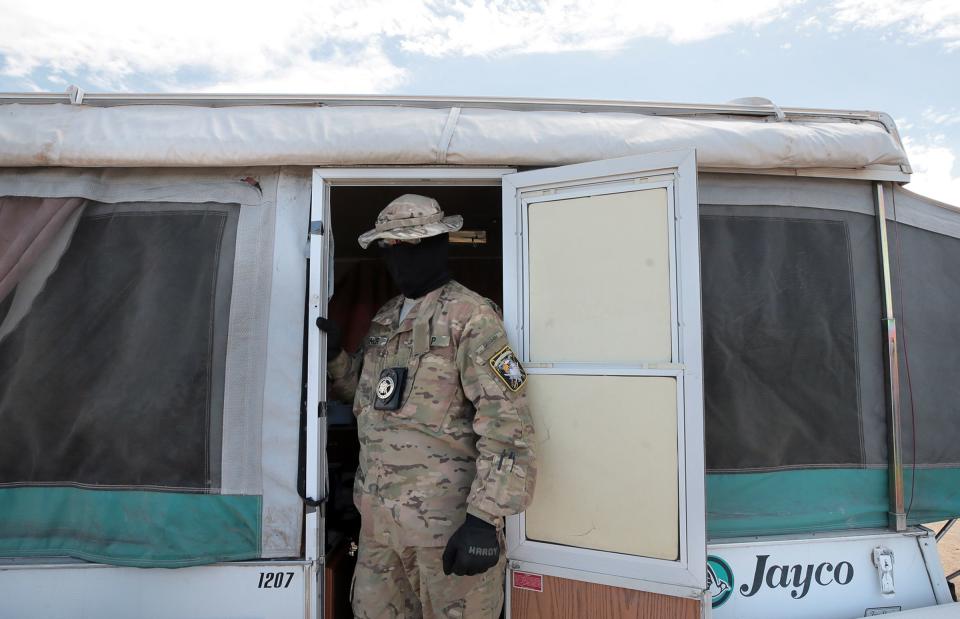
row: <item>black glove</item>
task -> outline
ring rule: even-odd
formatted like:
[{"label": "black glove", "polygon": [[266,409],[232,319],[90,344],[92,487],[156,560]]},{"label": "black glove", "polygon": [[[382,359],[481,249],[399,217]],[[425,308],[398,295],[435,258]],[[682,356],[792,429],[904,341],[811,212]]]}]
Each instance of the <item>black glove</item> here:
[{"label": "black glove", "polygon": [[452,535],[443,553],[443,570],[446,575],[454,574],[464,576],[476,575],[484,572],[499,563],[500,547],[496,527],[472,515],[467,514],[465,523]]},{"label": "black glove", "polygon": [[331,361],[339,355],[341,351],[342,335],[342,331],[338,323],[330,319],[322,317],[318,317],[316,321],[316,326],[327,335],[326,341],[327,355],[327,360]]}]

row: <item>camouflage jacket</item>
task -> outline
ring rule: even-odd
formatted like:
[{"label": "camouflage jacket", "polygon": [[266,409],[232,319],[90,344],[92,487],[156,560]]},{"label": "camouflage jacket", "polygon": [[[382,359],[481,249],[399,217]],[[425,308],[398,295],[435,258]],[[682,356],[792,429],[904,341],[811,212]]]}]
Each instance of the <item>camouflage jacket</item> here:
[{"label": "camouflage jacket", "polygon": [[[395,531],[401,545],[442,546],[465,518],[465,511],[499,526],[501,516],[522,512],[532,497],[536,474],[532,420],[524,398],[525,374],[508,346],[503,323],[493,303],[453,281],[421,298],[398,325],[403,298],[398,296],[380,308],[357,355],[341,354],[328,364],[331,393],[344,401],[353,398],[361,451],[353,497],[367,526]],[[407,367],[407,375],[398,410],[377,410],[374,406],[383,369]]]}]

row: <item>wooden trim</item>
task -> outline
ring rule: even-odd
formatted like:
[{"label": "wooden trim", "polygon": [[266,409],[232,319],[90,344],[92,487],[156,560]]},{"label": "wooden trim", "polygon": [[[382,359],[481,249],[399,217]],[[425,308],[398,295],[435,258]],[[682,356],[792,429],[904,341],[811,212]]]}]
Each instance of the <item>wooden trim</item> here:
[{"label": "wooden trim", "polygon": [[543,591],[539,592],[513,587],[511,591],[511,619],[580,619],[586,617],[593,619],[699,619],[701,615],[700,600],[676,597],[543,575]]}]

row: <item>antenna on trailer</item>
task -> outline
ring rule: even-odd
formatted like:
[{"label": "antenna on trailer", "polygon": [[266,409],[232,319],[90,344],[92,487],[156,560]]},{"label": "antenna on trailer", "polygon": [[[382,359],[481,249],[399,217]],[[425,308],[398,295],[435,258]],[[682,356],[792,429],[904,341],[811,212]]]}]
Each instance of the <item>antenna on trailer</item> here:
[{"label": "antenna on trailer", "polygon": [[78,105],[82,104],[85,93],[83,89],[75,85],[71,85],[66,89],[66,93],[69,98],[71,105]]},{"label": "antenna on trailer", "polygon": [[734,99],[728,102],[732,104],[756,106],[767,106],[771,107],[778,122],[785,120],[785,114],[780,107],[771,100],[764,97],[746,97]]}]

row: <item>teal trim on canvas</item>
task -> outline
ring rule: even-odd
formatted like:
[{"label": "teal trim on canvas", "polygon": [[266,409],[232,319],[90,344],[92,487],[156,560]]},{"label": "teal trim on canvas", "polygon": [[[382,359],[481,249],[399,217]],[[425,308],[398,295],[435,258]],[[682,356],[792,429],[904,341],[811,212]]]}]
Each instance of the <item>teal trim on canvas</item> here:
[{"label": "teal trim on canvas", "polygon": [[[960,468],[933,468],[912,470],[908,465],[904,470],[905,496],[909,524],[922,524],[960,517]],[[915,491],[911,492],[915,478]],[[911,506],[911,493],[913,498]]]},{"label": "teal trim on canvas", "polygon": [[[884,527],[888,525],[888,509],[887,470],[883,468],[867,469],[815,469],[753,473],[708,474],[706,480],[708,537],[719,538]],[[923,524],[960,516],[960,468],[917,469],[914,473],[909,466],[904,469],[905,495],[909,506],[912,480],[915,473],[916,487],[908,517],[909,524]]]},{"label": "teal trim on canvas", "polygon": [[768,535],[878,527],[887,525],[887,469],[807,469],[772,472],[707,474],[706,481],[708,538],[721,538],[758,535]]},{"label": "teal trim on canvas", "polygon": [[18,487],[0,489],[0,557],[68,556],[108,564],[141,567],[178,567],[207,564],[219,561],[252,559],[260,556],[261,536],[261,496],[248,496],[117,490],[98,490],[67,487]]}]

